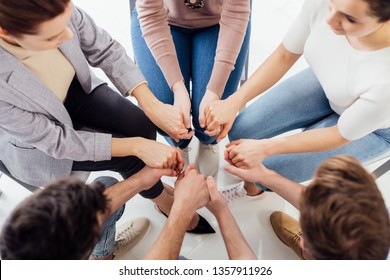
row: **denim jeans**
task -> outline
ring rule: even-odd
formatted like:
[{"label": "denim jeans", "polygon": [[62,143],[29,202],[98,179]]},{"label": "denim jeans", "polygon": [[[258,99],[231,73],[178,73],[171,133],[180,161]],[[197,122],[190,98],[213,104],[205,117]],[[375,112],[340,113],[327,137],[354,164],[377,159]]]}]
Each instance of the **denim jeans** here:
[{"label": "denim jeans", "polygon": [[[229,140],[246,139],[257,139],[270,138],[295,129],[309,130],[336,125],[340,116],[332,110],[321,86],[311,69],[307,69],[278,84],[263,94],[238,115],[229,134]],[[321,152],[286,154],[269,157],[263,161],[265,166],[296,182],[303,182],[311,179],[317,167],[325,160],[333,156],[344,154],[352,156],[364,163],[373,159],[390,150],[390,128],[377,130],[362,138],[351,142],[345,146],[332,150]],[[256,184],[264,189],[264,185]]]},{"label": "denim jeans", "polygon": [[[115,244],[116,226],[116,222],[120,219],[123,214],[125,207],[125,204],[113,213],[108,218],[104,223],[102,227],[102,233],[101,238],[93,250],[91,255],[98,258],[103,258],[108,256],[112,254],[114,250]],[[113,177],[103,176],[95,179],[92,184],[97,181],[108,187],[106,188],[110,187],[119,181]]]},{"label": "denim jeans", "polygon": [[[189,29],[172,26],[170,28],[184,82],[188,92],[191,93],[191,110],[193,126],[195,131],[195,135],[201,143],[208,144],[215,144],[216,137],[210,137],[204,133],[204,129],[199,126],[199,106],[203,97],[212,72],[219,31],[219,25],[215,25],[207,28],[197,29]],[[142,33],[136,10],[133,10],[131,18],[131,30],[135,61],[148,81],[148,85],[151,90],[160,101],[169,104],[174,104],[174,96],[165,79],[162,72],[157,64],[144,39]],[[225,99],[237,90],[248,52],[250,35],[250,20],[248,26],[244,40],[233,70],[230,75],[221,99]],[[183,139],[177,143],[161,130],[157,131],[165,137],[169,144],[177,147],[184,148],[188,146],[191,140]],[[192,86],[190,89],[190,82]]]}]

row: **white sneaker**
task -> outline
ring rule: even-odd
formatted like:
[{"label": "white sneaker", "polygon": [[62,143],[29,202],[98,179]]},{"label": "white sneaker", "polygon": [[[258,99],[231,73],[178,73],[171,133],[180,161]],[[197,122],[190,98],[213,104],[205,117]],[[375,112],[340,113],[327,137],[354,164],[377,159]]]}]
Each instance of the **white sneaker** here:
[{"label": "white sneaker", "polygon": [[187,148],[179,149],[182,157],[184,161],[184,166],[183,168],[184,170],[188,167],[190,163],[189,152],[191,151],[191,147],[185,147]]},{"label": "white sneaker", "polygon": [[244,187],[244,181],[241,181],[241,182],[234,184],[229,185],[224,187],[224,189],[219,191],[224,195],[224,196],[229,205],[230,204],[234,203],[233,202],[241,200],[244,201],[249,201],[256,200],[260,198],[264,197],[263,192],[257,195],[251,196],[247,195],[247,192]]},{"label": "white sneaker", "polygon": [[212,144],[207,144],[199,143],[199,147],[197,156],[195,162],[195,166],[196,168],[200,173],[206,177],[211,176],[215,177],[219,169],[219,148],[218,144],[210,145]]},{"label": "white sneaker", "polygon": [[123,255],[136,245],[145,235],[148,231],[150,227],[150,221],[146,218],[135,218],[124,223],[117,227],[116,234],[116,241],[113,253],[115,258],[121,257]]}]

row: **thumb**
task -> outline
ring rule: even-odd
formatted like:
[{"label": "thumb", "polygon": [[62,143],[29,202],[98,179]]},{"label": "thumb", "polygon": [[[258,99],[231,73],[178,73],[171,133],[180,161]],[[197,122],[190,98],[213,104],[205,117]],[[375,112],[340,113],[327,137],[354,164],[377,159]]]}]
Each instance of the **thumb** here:
[{"label": "thumb", "polygon": [[227,172],[233,175],[235,175],[241,178],[244,178],[246,174],[247,170],[241,169],[242,168],[238,168],[233,165],[226,165],[224,168]]},{"label": "thumb", "polygon": [[203,113],[200,113],[199,116],[199,123],[201,128],[204,128],[205,126],[205,118]]},{"label": "thumb", "polygon": [[229,125],[225,124],[222,131],[221,132],[218,137],[216,141],[218,142],[225,138],[227,134],[230,130],[231,129],[231,125]]},{"label": "thumb", "polygon": [[191,128],[191,126],[190,115],[183,112],[182,113],[182,117],[184,125],[187,129]]},{"label": "thumb", "polygon": [[206,181],[210,196],[211,198],[216,193],[214,192],[218,192],[215,180],[212,176],[208,176]]},{"label": "thumb", "polygon": [[176,176],[176,173],[174,169],[160,169],[160,173],[161,177],[163,176],[167,176],[171,177]]}]

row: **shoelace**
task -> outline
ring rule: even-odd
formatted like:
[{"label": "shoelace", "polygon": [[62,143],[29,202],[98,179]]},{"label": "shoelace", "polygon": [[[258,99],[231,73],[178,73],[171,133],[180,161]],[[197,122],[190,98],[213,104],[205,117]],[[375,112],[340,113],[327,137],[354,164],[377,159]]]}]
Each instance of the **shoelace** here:
[{"label": "shoelace", "polygon": [[297,234],[290,235],[289,237],[292,241],[293,242],[295,243],[293,244],[298,244],[300,247],[300,241],[302,233],[300,230]]},{"label": "shoelace", "polygon": [[244,188],[242,183],[240,183],[235,186],[231,188],[221,191],[222,194],[225,198],[228,203],[230,203],[246,195],[246,192]]},{"label": "shoelace", "polygon": [[205,149],[207,149],[213,152],[214,153],[218,152],[219,150],[219,148],[217,144],[211,145],[213,144],[204,144],[201,146]]},{"label": "shoelace", "polygon": [[134,229],[131,224],[131,226],[126,228],[125,230],[118,234],[116,243],[124,243],[130,240],[140,233]]}]

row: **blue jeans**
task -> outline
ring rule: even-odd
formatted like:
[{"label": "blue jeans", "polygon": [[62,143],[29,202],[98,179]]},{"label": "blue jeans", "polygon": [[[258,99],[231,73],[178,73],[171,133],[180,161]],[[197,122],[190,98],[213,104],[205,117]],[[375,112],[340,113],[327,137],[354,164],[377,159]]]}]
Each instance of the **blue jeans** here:
[{"label": "blue jeans", "polygon": [[[124,205],[113,213],[108,218],[104,223],[102,227],[102,233],[101,238],[93,250],[91,255],[97,258],[103,258],[112,255],[115,245],[116,226],[116,222],[120,219],[123,214],[126,205]],[[113,177],[103,176],[104,177],[99,177],[94,180],[94,182],[98,181],[106,186],[107,188],[117,183],[119,181]]]},{"label": "blue jeans", "polygon": [[[246,139],[258,139],[269,138],[296,129],[308,130],[337,125],[339,115],[332,110],[321,86],[311,69],[307,69],[271,88],[254,101],[254,102],[238,115],[229,134],[229,140]],[[325,160],[333,156],[344,154],[352,156],[364,163],[373,159],[390,150],[390,129],[380,129],[360,139],[353,141],[342,147],[330,151],[279,155],[270,157],[263,161],[265,166],[296,182],[303,182],[311,179],[317,167]],[[259,187],[265,188],[258,183]]]},{"label": "blue jeans", "polygon": [[[207,28],[197,29],[189,29],[172,26],[170,28],[184,82],[188,92],[191,93],[191,112],[195,135],[201,143],[208,144],[215,144],[216,137],[211,137],[205,134],[203,129],[199,126],[199,106],[203,97],[212,72],[219,31],[219,25],[215,25]],[[144,39],[142,33],[136,10],[133,10],[131,18],[131,30],[135,61],[148,81],[148,85],[151,90],[160,101],[167,104],[174,104],[174,96],[165,79],[162,72],[157,64]],[[250,20],[249,22],[245,37],[233,71],[231,73],[221,99],[225,99],[237,90],[248,52],[250,35]],[[177,143],[161,130],[158,132],[165,137],[169,144],[177,147],[184,148],[188,146],[191,140],[185,139],[181,140]],[[190,90],[190,81],[192,87]]]}]

